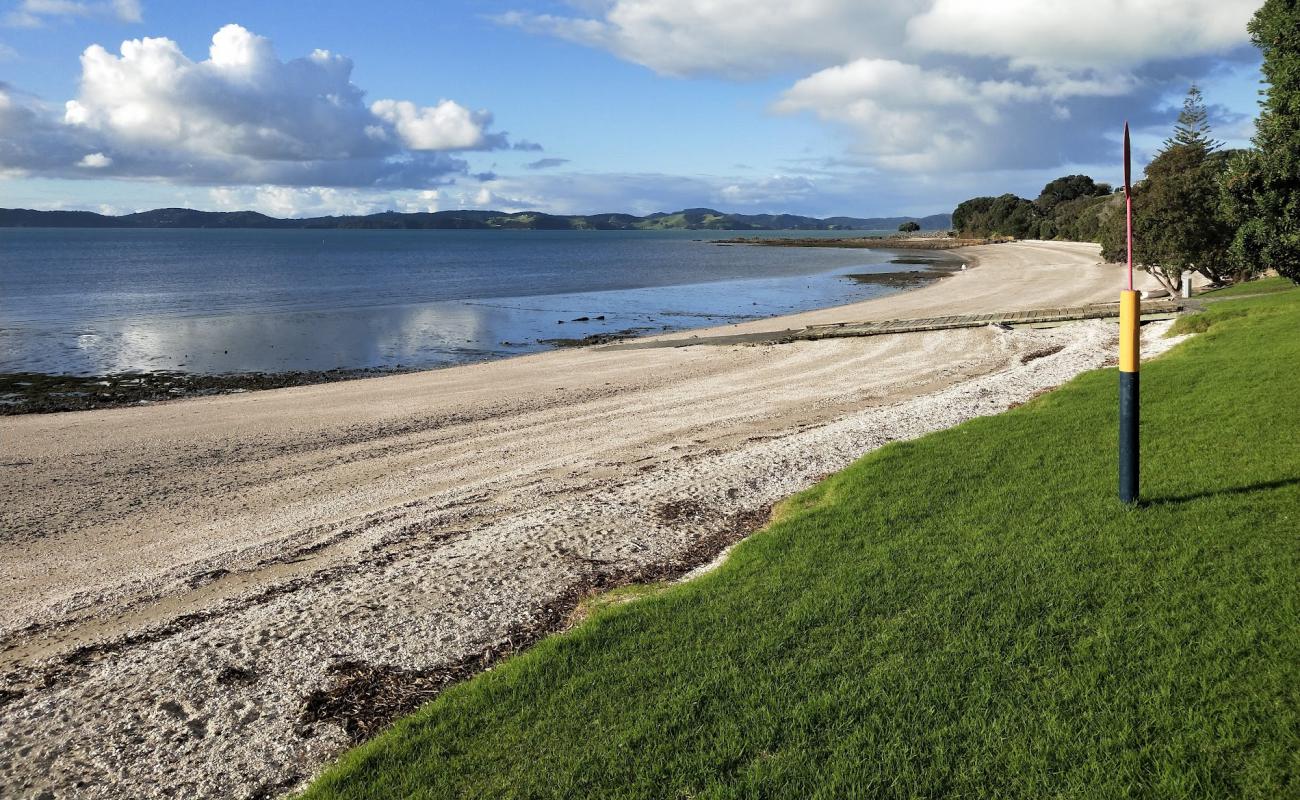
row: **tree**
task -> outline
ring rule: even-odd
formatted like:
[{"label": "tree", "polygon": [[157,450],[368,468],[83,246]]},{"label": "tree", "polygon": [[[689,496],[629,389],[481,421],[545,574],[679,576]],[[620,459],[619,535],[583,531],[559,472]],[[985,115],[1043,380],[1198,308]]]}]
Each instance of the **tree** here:
[{"label": "tree", "polygon": [[1122,210],[1123,199],[1121,193],[1117,194],[1112,192],[1107,184],[1098,184],[1098,187],[1106,189],[1105,193],[1095,196],[1082,196],[1059,204],[1052,210],[1053,238],[1066,241],[1097,242],[1104,220]]},{"label": "tree", "polygon": [[953,228],[966,236],[983,237],[1001,234],[1015,237],[1097,242],[1105,219],[1114,213],[1115,197],[1109,184],[1096,182],[1088,175],[1071,175],[1058,178],[1048,183],[1033,202],[1008,193],[998,197],[978,197],[962,202],[952,214]]},{"label": "tree", "polygon": [[1088,175],[1070,175],[1053,180],[1047,184],[1034,202],[1041,213],[1049,216],[1058,205],[1083,197],[1107,196],[1111,191],[1109,184],[1098,184]]},{"label": "tree", "polygon": [[1254,44],[1262,51],[1265,87],[1254,139],[1255,151],[1233,159],[1222,181],[1224,215],[1237,226],[1230,250],[1234,264],[1242,273],[1258,273],[1270,267],[1300,284],[1300,3],[1295,0],[1266,0],[1247,26]]},{"label": "tree", "polygon": [[1212,152],[1221,148],[1223,143],[1213,139],[1211,127],[1208,121],[1208,114],[1201,89],[1192,83],[1184,100],[1183,108],[1176,122],[1173,135],[1164,142],[1164,151],[1179,147],[1188,148],[1205,153]]},{"label": "tree", "polygon": [[919,231],[921,227],[916,221],[907,221],[898,226],[898,231],[907,233],[911,233]]},{"label": "tree", "polygon": [[[1151,274],[1172,293],[1179,293],[1184,270],[1197,270],[1218,283],[1230,272],[1229,247],[1233,234],[1220,208],[1218,177],[1225,167],[1225,156],[1217,151],[1221,144],[1212,138],[1205,105],[1198,87],[1191,86],[1172,134],[1145,170],[1145,179],[1133,187],[1134,263]],[[1103,255],[1112,260],[1125,260],[1124,215],[1112,218],[1103,231]]]},{"label": "tree", "polygon": [[1038,228],[1038,213],[1034,204],[1011,193],[995,197],[977,197],[963,202],[953,211],[953,226],[964,235],[973,237],[1010,236],[1017,238],[1026,238],[1036,233]]}]

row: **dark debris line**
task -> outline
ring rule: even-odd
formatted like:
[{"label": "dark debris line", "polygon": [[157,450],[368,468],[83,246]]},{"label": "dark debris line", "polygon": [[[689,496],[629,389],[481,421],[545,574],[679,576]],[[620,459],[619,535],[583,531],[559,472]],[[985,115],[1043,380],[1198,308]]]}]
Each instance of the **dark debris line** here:
[{"label": "dark debris line", "polygon": [[[312,736],[314,723],[339,724],[355,744],[371,738],[400,717],[409,714],[450,686],[488,669],[512,654],[521,652],[549,634],[565,629],[582,599],[620,586],[673,580],[714,559],[724,549],[765,525],[770,516],[770,507],[730,515],[720,529],[694,542],[686,551],[667,561],[635,567],[610,567],[588,559],[591,569],[575,584],[537,608],[530,622],[514,624],[501,640],[479,652],[431,669],[411,670],[350,660],[333,666],[331,684],[307,694],[302,701],[298,731],[301,736]],[[710,512],[692,501],[665,504],[655,515],[662,521],[683,523],[699,519]]]}]

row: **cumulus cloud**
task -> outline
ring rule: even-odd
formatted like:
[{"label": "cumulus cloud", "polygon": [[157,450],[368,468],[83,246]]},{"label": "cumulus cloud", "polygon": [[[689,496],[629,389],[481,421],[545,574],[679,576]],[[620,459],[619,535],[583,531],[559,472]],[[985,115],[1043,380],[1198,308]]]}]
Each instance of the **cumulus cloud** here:
[{"label": "cumulus cloud", "polygon": [[1255,0],[1096,0],[1084,3],[1073,0],[984,0],[977,5],[963,0],[936,0],[932,7],[907,22],[907,41],[920,49],[1005,59],[1015,66],[1108,69],[1133,66],[1144,62],[1224,52],[1246,41],[1246,24],[1260,3]]},{"label": "cumulus cloud", "polygon": [[[213,36],[207,60],[191,60],[168,38],[141,38],[123,42],[117,55],[96,44],[84,50],[79,94],[59,111],[32,99],[0,108],[0,167],[65,178],[91,167],[101,177],[157,177],[192,183],[304,186],[348,186],[425,187],[468,169],[452,152],[509,146],[503,134],[489,132],[491,116],[487,111],[472,111],[448,99],[428,108],[408,101],[382,100],[367,105],[364,91],[351,82],[352,60],[320,49],[305,57],[281,61],[269,40],[236,25],[226,25]],[[98,156],[94,164],[83,162],[88,153]]]},{"label": "cumulus cloud", "polygon": [[94,169],[101,169],[112,165],[113,159],[99,152],[86,154],[78,163],[78,166]]},{"label": "cumulus cloud", "polygon": [[370,108],[374,115],[392,124],[404,144],[412,150],[452,150],[482,149],[494,143],[500,146],[500,136],[489,139],[484,129],[492,122],[491,115],[484,111],[474,112],[450,100],[444,100],[432,107],[420,107],[411,102],[387,99],[374,102]]},{"label": "cumulus cloud", "polygon": [[684,76],[710,73],[745,77],[767,73],[801,63],[818,64],[847,58],[888,46],[911,15],[908,4],[887,0],[736,0],[612,0],[598,16],[561,16],[514,11],[497,17],[498,22],[604,49],[666,75]]},{"label": "cumulus cloud", "polygon": [[[989,151],[986,132],[1004,121],[1004,111],[1018,105],[1083,96],[1106,97],[1126,94],[1133,88],[1131,79],[1120,76],[1107,80],[1060,78],[1034,82],[1007,80],[974,80],[953,71],[924,69],[916,65],[885,59],[858,59],[847,64],[825,69],[795,83],[773,106],[778,113],[812,112],[821,118],[849,125],[858,135],[857,148],[875,156],[886,167],[918,170],[967,165]],[[1068,110],[1056,103],[1048,106],[1050,115],[1059,120],[1069,119]]]},{"label": "cumulus cloud", "polygon": [[567,15],[514,12],[497,17],[500,23],[596,47],[665,75],[752,78],[809,70],[772,103],[777,114],[809,113],[847,132],[849,149],[883,169],[906,170],[1032,167],[1092,157],[1109,144],[1108,130],[1125,117],[1150,120],[1162,95],[1180,92],[1209,69],[1213,59],[1247,51],[1245,26],[1259,0],[985,0],[920,0],[914,4],[883,0],[710,0],[601,0]]},{"label": "cumulus cloud", "polygon": [[137,23],[142,21],[142,9],[139,0],[104,0],[98,3],[80,0],[24,0],[17,7],[0,18],[5,25],[12,27],[41,27],[47,20],[86,17],[99,17],[114,18],[122,22]]},{"label": "cumulus cloud", "polygon": [[932,52],[996,58],[1026,65],[1109,70],[1150,61],[1222,52],[1246,41],[1245,23],[1258,6],[1258,0],[1100,0],[1090,3],[1067,0],[922,0],[914,4],[886,0],[711,0],[611,0],[590,4],[591,14],[562,16],[516,11],[497,16],[499,22],[601,48],[667,75],[703,74],[765,75],[805,61],[819,68],[860,58],[914,59]]}]

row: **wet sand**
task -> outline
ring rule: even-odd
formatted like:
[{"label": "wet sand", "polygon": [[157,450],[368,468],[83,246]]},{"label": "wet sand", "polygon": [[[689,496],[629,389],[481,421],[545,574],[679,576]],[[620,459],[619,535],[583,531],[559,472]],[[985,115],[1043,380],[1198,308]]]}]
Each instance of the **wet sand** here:
[{"label": "wet sand", "polygon": [[[751,346],[565,350],[442,370],[126,408],[0,419],[0,672],[0,795],[272,797],[298,785],[354,740],[412,704],[558,626],[583,592],[625,581],[680,575],[760,525],[771,505],[876,447],[1007,408],[1108,360],[1116,342],[1114,326],[1095,322],[1039,331],[979,329]],[[775,331],[815,324],[1065,306],[1113,299],[1120,268],[1100,264],[1092,244],[1015,243],[962,250],[980,265],[915,291],[855,305],[717,328],[712,333]]]}]

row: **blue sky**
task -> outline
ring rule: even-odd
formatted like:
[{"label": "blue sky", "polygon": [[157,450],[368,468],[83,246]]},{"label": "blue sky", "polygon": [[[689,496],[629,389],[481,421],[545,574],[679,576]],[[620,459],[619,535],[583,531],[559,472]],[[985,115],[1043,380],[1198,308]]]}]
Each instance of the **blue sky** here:
[{"label": "blue sky", "polygon": [[1258,59],[1243,30],[1255,3],[1230,0],[1018,0],[886,2],[875,0],[716,0],[578,0],[545,4],[520,0],[443,0],[439,2],[151,2],[147,0],[0,0],[0,206],[130,211],[172,204],[211,209],[253,208],[280,216],[479,207],[584,213],[710,206],[732,211],[872,215],[945,212],[966,196],[1014,191],[1032,197],[1049,178],[1078,171],[1115,181],[1115,138],[1126,117],[1135,123],[1139,156],[1149,156],[1166,134],[1188,83],[1199,81],[1212,107],[1219,138],[1244,146],[1256,108]]}]

